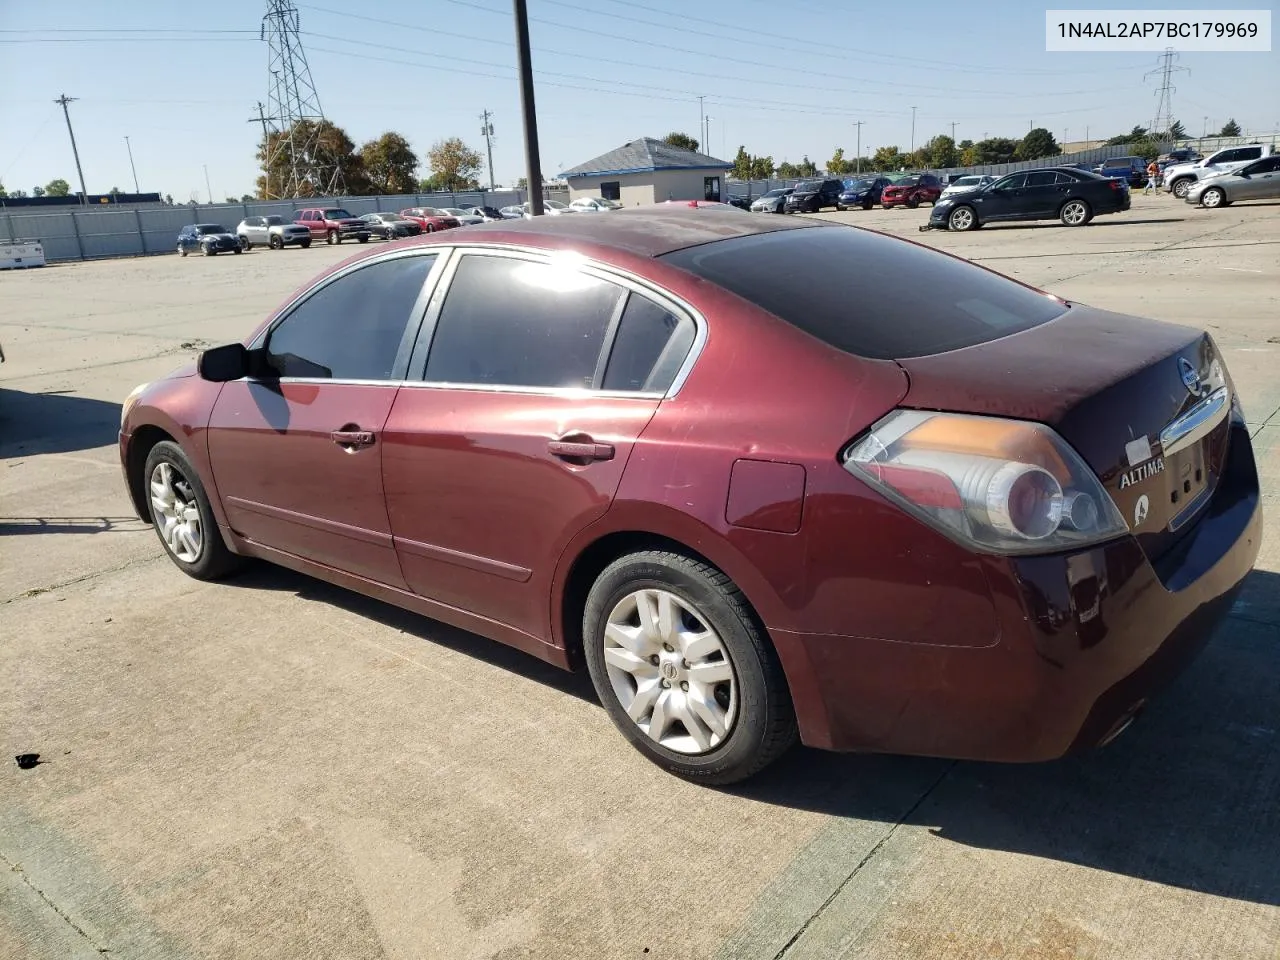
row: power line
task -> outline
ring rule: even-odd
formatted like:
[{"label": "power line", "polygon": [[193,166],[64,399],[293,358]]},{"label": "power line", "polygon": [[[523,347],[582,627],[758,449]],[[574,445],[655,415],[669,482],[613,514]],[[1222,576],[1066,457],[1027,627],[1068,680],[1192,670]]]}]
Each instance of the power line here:
[{"label": "power line", "polygon": [[1168,47],[1160,56],[1160,66],[1144,75],[1144,80],[1156,74],[1161,75],[1161,85],[1157,92],[1158,100],[1156,113],[1150,129],[1152,136],[1165,135],[1168,139],[1173,125],[1171,96],[1176,89],[1172,82],[1172,73],[1180,71],[1190,73],[1188,68],[1174,65],[1178,56],[1172,47]]}]

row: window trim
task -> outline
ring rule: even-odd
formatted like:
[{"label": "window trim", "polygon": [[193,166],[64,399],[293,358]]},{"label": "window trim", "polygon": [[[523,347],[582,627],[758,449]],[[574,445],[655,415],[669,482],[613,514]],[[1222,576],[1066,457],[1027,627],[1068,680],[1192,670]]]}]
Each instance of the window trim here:
[{"label": "window trim", "polygon": [[573,387],[553,387],[495,384],[471,384],[425,380],[425,373],[435,330],[456,270],[463,257],[470,255],[498,256],[530,262],[549,263],[557,251],[541,248],[502,244],[466,243],[452,246],[446,269],[440,272],[418,332],[402,385],[406,387],[511,393],[546,396],[669,399],[675,397],[686,381],[706,342],[707,328],[705,317],[688,303],[655,284],[615,267],[587,257],[583,259],[582,272],[621,287],[623,291],[601,347],[601,355],[607,358],[611,353],[623,310],[632,292],[646,297],[678,317],[690,320],[694,325],[694,339],[670,386],[662,391],[628,391]]}]

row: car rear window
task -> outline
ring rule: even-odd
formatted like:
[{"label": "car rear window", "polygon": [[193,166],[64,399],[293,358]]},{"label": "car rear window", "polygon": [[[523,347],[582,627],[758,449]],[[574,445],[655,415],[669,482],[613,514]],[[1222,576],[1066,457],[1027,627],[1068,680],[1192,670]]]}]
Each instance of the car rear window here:
[{"label": "car rear window", "polygon": [[1043,324],[1067,310],[1061,302],[994,273],[929,248],[853,227],[815,226],[723,240],[675,251],[660,259],[729,290],[837,349],[871,359],[902,359],[940,353],[993,340]]}]

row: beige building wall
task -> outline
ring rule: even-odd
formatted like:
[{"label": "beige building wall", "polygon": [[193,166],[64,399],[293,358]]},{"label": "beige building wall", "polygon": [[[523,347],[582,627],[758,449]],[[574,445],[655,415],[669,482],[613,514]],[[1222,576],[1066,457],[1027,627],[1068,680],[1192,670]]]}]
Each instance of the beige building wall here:
[{"label": "beige building wall", "polygon": [[619,182],[620,202],[626,207],[643,206],[672,199],[683,200],[704,198],[704,177],[717,175],[720,179],[721,197],[725,196],[725,178],[728,171],[713,169],[671,170],[621,175],[574,177],[568,180],[571,200],[581,197],[596,197],[601,195],[600,187],[603,182]]}]

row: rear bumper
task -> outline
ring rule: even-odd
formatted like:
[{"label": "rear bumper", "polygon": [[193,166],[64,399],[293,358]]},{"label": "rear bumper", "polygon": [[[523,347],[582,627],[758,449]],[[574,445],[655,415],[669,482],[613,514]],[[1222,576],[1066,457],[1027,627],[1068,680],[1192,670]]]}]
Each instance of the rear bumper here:
[{"label": "rear bumper", "polygon": [[961,647],[771,630],[790,682],[805,743],[826,749],[899,753],[1008,762],[1044,761],[1098,745],[1122,728],[1147,699],[1192,662],[1225,616],[1260,550],[1262,523],[1257,473],[1247,431],[1233,427],[1231,460],[1206,511],[1177,548],[1152,565],[1131,536],[1081,553],[1017,559],[991,558],[983,563],[999,625],[998,640],[987,647]]}]

